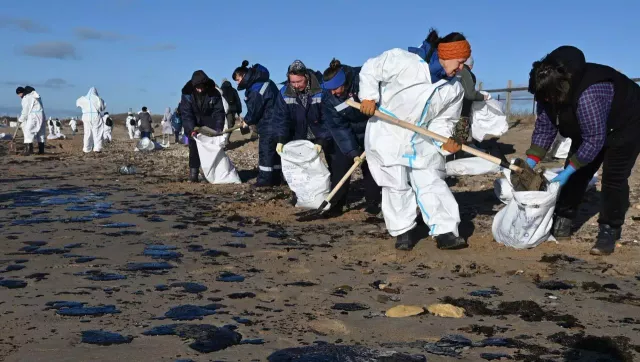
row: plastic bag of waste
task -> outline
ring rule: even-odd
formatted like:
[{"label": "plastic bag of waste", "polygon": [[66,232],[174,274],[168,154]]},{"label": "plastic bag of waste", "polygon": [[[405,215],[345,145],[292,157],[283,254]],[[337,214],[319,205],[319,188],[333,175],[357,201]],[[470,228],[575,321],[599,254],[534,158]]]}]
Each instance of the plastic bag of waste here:
[{"label": "plastic bag of waste", "polygon": [[282,162],[282,171],[287,182],[291,190],[296,194],[297,200],[296,207],[316,209],[321,205],[330,191],[330,174],[327,168],[322,162],[319,154],[315,148],[312,142],[305,140],[297,140],[285,144],[280,155]]},{"label": "plastic bag of waste", "polygon": [[226,136],[209,137],[199,133],[194,139],[197,145],[200,160],[204,176],[209,183],[216,184],[225,184],[232,183],[237,184],[242,183],[235,167],[226,153],[224,149],[226,142]]},{"label": "plastic bag of waste", "polygon": [[509,129],[506,115],[504,111],[504,105],[500,102],[494,99],[490,99],[485,101],[473,102],[472,106],[471,123],[471,132],[474,139],[480,142],[486,138],[499,137],[506,133]]},{"label": "plastic bag of waste", "polygon": [[500,166],[479,157],[470,157],[468,158],[457,159],[446,163],[446,172],[447,176],[479,175],[495,173],[500,172],[501,168]]}]

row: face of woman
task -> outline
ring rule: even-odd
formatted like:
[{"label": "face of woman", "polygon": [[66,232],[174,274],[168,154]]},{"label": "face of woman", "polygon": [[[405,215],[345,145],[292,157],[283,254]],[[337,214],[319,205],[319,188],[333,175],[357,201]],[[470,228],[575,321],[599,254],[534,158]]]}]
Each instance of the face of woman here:
[{"label": "face of woman", "polygon": [[337,97],[342,97],[345,92],[345,86],[343,85],[333,90],[331,90],[331,94],[336,96]]},{"label": "face of woman", "polygon": [[245,75],[237,75],[234,80],[235,81],[238,86],[239,84],[242,80],[244,76]]},{"label": "face of woman", "polygon": [[290,74],[288,77],[290,85],[296,90],[298,91],[302,91],[306,88],[308,84],[308,80],[305,76],[301,75]]},{"label": "face of woman", "polygon": [[457,73],[462,70],[465,62],[466,62],[467,58],[460,58],[458,59],[453,59],[445,60],[439,59],[440,63],[444,69],[448,77],[452,77],[456,75],[456,73]]}]

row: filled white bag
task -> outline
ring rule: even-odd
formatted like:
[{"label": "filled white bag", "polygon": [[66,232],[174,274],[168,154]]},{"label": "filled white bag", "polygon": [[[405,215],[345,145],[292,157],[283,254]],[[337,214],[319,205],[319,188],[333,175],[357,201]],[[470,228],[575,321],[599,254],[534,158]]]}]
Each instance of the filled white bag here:
[{"label": "filled white bag", "polygon": [[282,153],[280,155],[282,163],[282,170],[284,177],[292,191],[296,194],[297,200],[296,207],[318,209],[330,191],[330,173],[322,161],[312,142],[304,140],[298,140],[292,141],[284,145]]},{"label": "filled white bag", "polygon": [[549,152],[552,157],[559,159],[566,159],[569,153],[571,145],[571,138],[565,138],[558,134],[551,147]]},{"label": "filled white bag", "polygon": [[553,223],[553,216],[557,199],[559,194],[560,186],[558,183],[553,183],[548,186],[547,191],[533,191],[513,192],[513,197],[503,209],[498,212],[494,218],[492,226],[493,237],[498,243],[518,249],[532,248],[548,240],[555,240],[551,235],[551,231]]},{"label": "filled white bag", "polygon": [[[503,169],[503,173],[506,177],[496,180],[494,183],[494,193],[502,203],[507,204],[512,200],[513,196],[513,188],[510,182],[510,176],[511,170],[507,169]],[[563,171],[562,167],[558,168],[545,170],[544,174],[543,174],[546,179],[550,181],[556,177],[559,173]],[[595,189],[598,179],[598,172],[596,172],[593,177],[590,181],[588,185],[587,190]]]},{"label": "filled white bag", "polygon": [[225,136],[210,137],[199,134],[194,139],[197,146],[203,174],[208,182],[214,184],[226,184],[230,183],[239,184],[241,181],[235,167],[227,155],[224,149],[226,142]]},{"label": "filled white bag", "polygon": [[501,168],[500,166],[479,157],[469,157],[447,162],[446,165],[446,175],[449,176],[478,175],[488,174],[500,172]]},{"label": "filled white bag", "polygon": [[483,141],[486,138],[491,138],[492,136],[499,137],[506,133],[509,129],[506,115],[504,109],[504,105],[500,102],[493,99],[489,99],[484,101],[473,102],[472,107],[471,120],[471,129],[472,137],[479,142]]}]

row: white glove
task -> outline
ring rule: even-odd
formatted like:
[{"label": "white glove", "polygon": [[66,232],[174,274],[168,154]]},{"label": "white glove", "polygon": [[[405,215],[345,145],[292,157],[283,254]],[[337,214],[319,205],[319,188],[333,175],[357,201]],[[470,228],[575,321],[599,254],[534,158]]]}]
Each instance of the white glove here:
[{"label": "white glove", "polygon": [[322,150],[322,146],[320,144],[316,144],[315,143],[314,148],[317,153],[320,153]]}]

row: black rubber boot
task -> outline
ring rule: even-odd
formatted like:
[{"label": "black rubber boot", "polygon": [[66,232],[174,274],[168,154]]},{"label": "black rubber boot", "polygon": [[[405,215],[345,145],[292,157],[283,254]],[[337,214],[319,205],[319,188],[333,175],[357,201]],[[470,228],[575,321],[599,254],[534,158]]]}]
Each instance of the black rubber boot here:
[{"label": "black rubber boot", "polygon": [[414,236],[413,229],[402,234],[397,236],[395,247],[398,250],[407,251],[411,251],[416,244],[417,242]]},{"label": "black rubber boot", "polygon": [[620,240],[621,236],[621,228],[614,228],[608,225],[600,225],[599,232],[596,243],[591,250],[589,254],[596,255],[609,255],[613,253],[615,249],[615,245],[616,241]]},{"label": "black rubber boot", "polygon": [[38,153],[39,155],[43,155],[45,152],[45,143],[38,143]]},{"label": "black rubber boot", "polygon": [[380,214],[381,210],[380,206],[377,204],[367,204],[367,205],[364,210],[369,216],[373,216],[376,217]]},{"label": "black rubber boot", "polygon": [[452,232],[447,233],[435,236],[435,241],[436,239],[438,249],[445,250],[455,250],[465,248],[468,246],[466,242],[462,237],[455,236]]},{"label": "black rubber boot", "polygon": [[562,217],[556,216],[553,223],[552,231],[552,235],[558,240],[565,240],[570,239],[571,236],[572,220]]},{"label": "black rubber boot", "polygon": [[33,154],[33,152],[34,148],[32,143],[28,144],[25,144],[25,147],[23,153],[24,156],[29,156]]},{"label": "black rubber boot", "polygon": [[295,208],[295,204],[296,206],[298,199],[297,201],[297,197],[295,193],[293,193],[291,198],[289,202],[292,207],[293,205]]},{"label": "black rubber boot", "polygon": [[189,181],[195,183],[199,182],[199,168],[190,168]]}]

